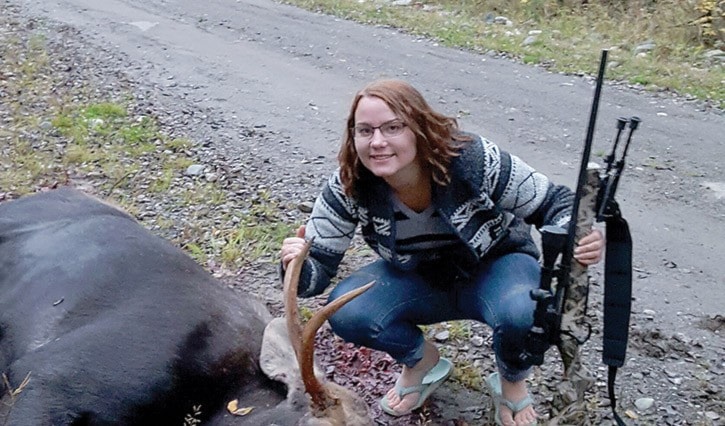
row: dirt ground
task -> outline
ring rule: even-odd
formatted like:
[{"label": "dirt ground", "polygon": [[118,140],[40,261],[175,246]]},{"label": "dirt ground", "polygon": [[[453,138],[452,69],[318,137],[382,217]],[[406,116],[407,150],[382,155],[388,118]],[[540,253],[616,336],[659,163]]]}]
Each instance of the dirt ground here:
[{"label": "dirt ground", "polygon": [[[71,29],[97,70],[122,74],[150,97],[157,97],[170,117],[181,111],[205,111],[202,125],[185,129],[191,136],[220,151],[227,160],[252,167],[268,181],[290,185],[288,197],[299,204],[313,200],[320,183],[334,167],[339,136],[352,94],[368,81],[380,77],[398,77],[412,81],[438,110],[459,117],[463,129],[479,132],[558,181],[570,185],[575,183],[594,85],[590,77],[553,74],[490,53],[482,55],[439,47],[435,42],[405,35],[389,28],[363,26],[265,0],[236,1],[140,0],[0,0],[3,10],[11,6],[40,23],[34,30],[62,25]],[[605,84],[593,152],[596,160],[607,153],[615,132],[616,116],[639,116],[643,123],[633,139],[618,198],[634,238],[634,295],[628,359],[617,378],[620,410],[629,424],[725,425],[725,174],[725,115],[703,103],[663,91],[653,94],[615,81]],[[378,415],[376,400],[393,380],[390,360],[381,354],[355,350],[325,334],[320,339],[320,357],[332,379],[360,390]],[[454,380],[437,392],[422,413],[396,420],[383,415],[376,416],[378,424],[489,424],[491,417],[487,391],[462,386],[462,380]],[[596,381],[587,398],[589,414],[580,423],[605,424],[610,421],[597,313],[601,305],[601,267],[594,267],[590,314],[596,333],[583,349],[584,361]],[[440,338],[438,342],[451,357],[487,372],[492,367],[487,328],[473,324],[465,337]],[[280,301],[274,283],[275,267],[269,262],[232,279],[234,285],[252,290],[274,307]],[[544,413],[552,397],[561,367],[552,352],[548,363],[532,377],[532,390]],[[348,269],[369,259],[362,249],[345,265]],[[303,213],[289,212],[302,222]]]}]

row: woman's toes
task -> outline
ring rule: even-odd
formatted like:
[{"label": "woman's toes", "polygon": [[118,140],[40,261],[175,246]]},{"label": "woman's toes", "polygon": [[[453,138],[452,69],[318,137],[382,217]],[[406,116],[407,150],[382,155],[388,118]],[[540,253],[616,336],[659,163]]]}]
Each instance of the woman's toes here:
[{"label": "woman's toes", "polygon": [[500,414],[501,421],[504,426],[516,426],[516,422],[514,421],[513,416],[511,412],[507,410],[502,410]]},{"label": "woman's toes", "polygon": [[537,415],[533,409],[534,408],[526,408],[524,412],[517,413],[516,418],[516,425],[529,425],[533,423],[536,419]]},{"label": "woman's toes", "polygon": [[400,403],[400,399],[397,394],[397,393],[391,390],[387,395],[388,403],[391,408],[393,408],[399,404]]}]

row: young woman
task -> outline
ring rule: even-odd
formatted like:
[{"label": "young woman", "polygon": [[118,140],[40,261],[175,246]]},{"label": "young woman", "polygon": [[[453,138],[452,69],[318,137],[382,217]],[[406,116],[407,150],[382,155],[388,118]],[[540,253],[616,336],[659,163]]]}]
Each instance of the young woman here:
[{"label": "young woman", "polygon": [[[515,156],[506,153],[482,137],[460,131],[456,120],[432,110],[418,90],[401,80],[378,80],[364,87],[353,99],[339,156],[339,168],[332,174],[316,202],[308,223],[284,241],[280,252],[283,270],[299,253],[306,238],[315,238],[308,258],[304,264],[298,296],[305,297],[321,294],[333,278],[358,225],[367,243],[381,258],[345,278],[331,291],[330,300],[375,279],[376,285],[332,316],[330,321],[333,331],[347,341],[386,352],[404,366],[395,386],[380,400],[383,411],[398,417],[420,407],[428,396],[451,374],[451,363],[441,357],[435,345],[425,340],[419,325],[452,320],[470,319],[484,322],[493,328],[493,345],[498,371],[487,380],[501,390],[496,399],[496,422],[505,425],[533,425],[537,416],[525,382],[531,366],[522,361],[523,343],[532,325],[535,305],[529,291],[539,286],[538,250],[530,234],[530,226],[556,225],[567,228],[574,194],[568,188],[556,185]],[[597,229],[579,241],[573,257],[583,264],[590,265],[600,261],[605,240]]]}]

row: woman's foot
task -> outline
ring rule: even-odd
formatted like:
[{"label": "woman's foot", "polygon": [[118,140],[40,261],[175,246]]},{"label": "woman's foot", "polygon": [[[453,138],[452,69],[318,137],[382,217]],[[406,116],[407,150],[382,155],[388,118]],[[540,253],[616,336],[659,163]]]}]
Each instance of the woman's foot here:
[{"label": "woman's foot", "polygon": [[[526,426],[536,424],[536,420],[538,416],[532,404],[527,405],[514,413],[510,407],[502,403],[499,408],[500,417],[501,423],[505,426]],[[501,383],[502,399],[515,403],[523,401],[529,396],[527,388],[526,381],[522,380],[517,382],[510,382],[501,377]]]},{"label": "woman's foot", "polygon": [[[427,372],[437,364],[440,358],[437,348],[431,342],[425,341],[423,358],[415,366],[411,368],[404,366],[397,383],[402,387],[410,387],[420,385]],[[410,411],[417,403],[420,396],[420,392],[414,392],[401,397],[396,391],[395,386],[386,395],[388,407],[397,413],[404,414]]]}]

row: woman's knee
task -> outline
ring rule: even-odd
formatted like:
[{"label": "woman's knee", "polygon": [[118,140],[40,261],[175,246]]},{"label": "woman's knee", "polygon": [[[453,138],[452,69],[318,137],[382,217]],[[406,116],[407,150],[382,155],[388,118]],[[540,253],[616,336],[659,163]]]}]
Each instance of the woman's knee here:
[{"label": "woman's knee", "polygon": [[524,344],[533,325],[535,304],[530,298],[527,291],[526,296],[513,297],[505,303],[506,309],[499,312],[498,323],[494,325],[494,348],[499,358],[507,364],[514,370],[525,370],[529,365],[523,365],[520,360],[520,355],[524,348]]},{"label": "woman's knee", "polygon": [[530,296],[530,288],[526,286],[522,286],[512,283],[507,291],[500,294],[497,300],[485,302],[484,320],[495,330],[497,329],[506,334],[513,334],[517,335],[522,331],[530,329],[533,324],[534,313],[536,306],[535,302]]},{"label": "woman's knee", "polygon": [[514,332],[528,331],[533,324],[534,317],[534,313],[536,306],[535,302],[531,298],[528,291],[527,291],[524,296],[516,298],[509,303],[504,315],[502,317],[501,325]]},{"label": "woman's knee", "polygon": [[376,325],[375,320],[371,313],[368,305],[360,300],[354,299],[345,305],[329,318],[329,322],[333,332],[348,342],[359,344],[364,344],[369,341],[381,331]]}]

